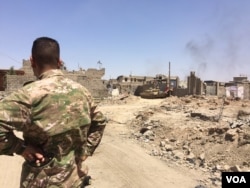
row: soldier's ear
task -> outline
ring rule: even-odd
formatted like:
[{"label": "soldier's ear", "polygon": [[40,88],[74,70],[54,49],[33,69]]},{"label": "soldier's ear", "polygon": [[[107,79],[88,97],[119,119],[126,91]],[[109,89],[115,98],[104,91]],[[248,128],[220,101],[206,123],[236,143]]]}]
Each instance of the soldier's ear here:
[{"label": "soldier's ear", "polygon": [[31,56],[30,58],[31,66],[33,70],[34,75],[35,77],[36,75],[37,79],[40,74],[40,71],[38,66],[35,61]]},{"label": "soldier's ear", "polygon": [[37,67],[36,66],[36,65],[33,58],[32,57],[31,55],[30,60],[32,69],[33,68]]},{"label": "soldier's ear", "polygon": [[61,68],[63,64],[61,59],[60,59],[57,64],[58,68]]}]

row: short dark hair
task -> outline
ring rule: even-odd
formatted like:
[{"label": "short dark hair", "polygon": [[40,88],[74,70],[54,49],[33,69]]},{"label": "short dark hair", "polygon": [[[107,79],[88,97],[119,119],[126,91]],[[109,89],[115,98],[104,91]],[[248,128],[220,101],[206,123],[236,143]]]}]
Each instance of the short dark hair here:
[{"label": "short dark hair", "polygon": [[60,47],[58,42],[54,39],[47,37],[39,37],[41,38],[37,38],[33,43],[32,50],[32,57],[35,62],[41,67],[42,67],[45,65],[56,66],[60,59]]}]

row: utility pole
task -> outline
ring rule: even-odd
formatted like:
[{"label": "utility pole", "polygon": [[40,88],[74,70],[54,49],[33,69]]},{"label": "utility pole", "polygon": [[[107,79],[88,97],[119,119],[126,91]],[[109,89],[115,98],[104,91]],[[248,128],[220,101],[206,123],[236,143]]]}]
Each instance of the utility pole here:
[{"label": "utility pole", "polygon": [[170,90],[170,84],[171,86],[170,81],[170,61],[169,63],[169,73],[168,78],[169,76],[168,82],[168,86]]},{"label": "utility pole", "polygon": [[170,88],[171,84],[170,77],[171,76],[170,73],[170,61],[169,63],[169,69],[168,82],[169,96],[171,96],[171,92]]}]

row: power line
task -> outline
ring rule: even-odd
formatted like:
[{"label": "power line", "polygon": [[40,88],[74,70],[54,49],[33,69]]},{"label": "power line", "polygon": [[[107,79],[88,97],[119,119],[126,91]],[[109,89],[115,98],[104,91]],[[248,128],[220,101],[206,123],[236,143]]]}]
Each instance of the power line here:
[{"label": "power line", "polygon": [[13,61],[19,64],[20,64],[22,63],[9,55],[7,55],[7,54],[0,51],[0,54],[3,56],[7,57]]}]

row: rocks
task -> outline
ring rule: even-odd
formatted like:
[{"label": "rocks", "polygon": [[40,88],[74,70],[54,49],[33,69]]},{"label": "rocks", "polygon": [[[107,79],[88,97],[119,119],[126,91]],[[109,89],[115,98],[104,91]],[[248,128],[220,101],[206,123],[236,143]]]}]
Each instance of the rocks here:
[{"label": "rocks", "polygon": [[228,141],[235,141],[237,139],[238,135],[238,134],[236,129],[231,129],[227,131],[225,135],[225,140]]},{"label": "rocks", "polygon": [[215,170],[222,171],[225,169],[220,165],[218,163],[215,167]]},{"label": "rocks", "polygon": [[223,168],[224,171],[229,171],[230,170],[230,166],[228,165],[224,165]]},{"label": "rocks", "polygon": [[196,160],[196,156],[191,152],[192,153],[188,153],[190,154],[186,156],[186,160],[191,163],[194,164],[195,164]]},{"label": "rocks", "polygon": [[199,159],[201,160],[201,163],[202,165],[205,161],[205,153],[201,153],[198,158]]},{"label": "rocks", "polygon": [[236,166],[232,166],[230,169],[231,171],[236,172],[241,172],[242,171],[238,165],[234,165]]},{"label": "rocks", "polygon": [[199,119],[206,121],[218,122],[218,117],[216,116],[208,116],[204,114],[198,113],[196,113],[192,112],[191,115],[191,117],[201,118]]},{"label": "rocks", "polygon": [[174,158],[177,159],[184,159],[185,156],[184,153],[178,150],[174,150],[173,153]]},{"label": "rocks", "polygon": [[195,188],[207,188],[207,187],[202,185],[199,185],[195,186]]},{"label": "rocks", "polygon": [[209,128],[208,129],[208,134],[211,135],[219,135],[224,134],[228,129],[229,131],[229,127],[224,126],[222,127],[217,127],[219,126],[214,127],[214,126]]},{"label": "rocks", "polygon": [[234,120],[236,121],[229,122],[229,125],[232,129],[241,127],[242,126],[246,123],[245,122],[241,120]]},{"label": "rocks", "polygon": [[250,144],[250,133],[249,133],[245,132],[247,133],[243,133],[239,136],[238,143],[238,147],[240,147],[247,144]]},{"label": "rocks", "polygon": [[166,141],[160,141],[160,145],[158,146],[162,147],[165,147],[166,143]]},{"label": "rocks", "polygon": [[150,154],[154,156],[159,156],[161,154],[160,151],[156,150],[158,149],[153,149]]},{"label": "rocks", "polygon": [[173,146],[169,144],[166,144],[164,147],[166,151],[172,151],[173,150]]},{"label": "rocks", "polygon": [[145,138],[155,137],[154,136],[154,132],[150,130],[148,130],[142,134]]}]

